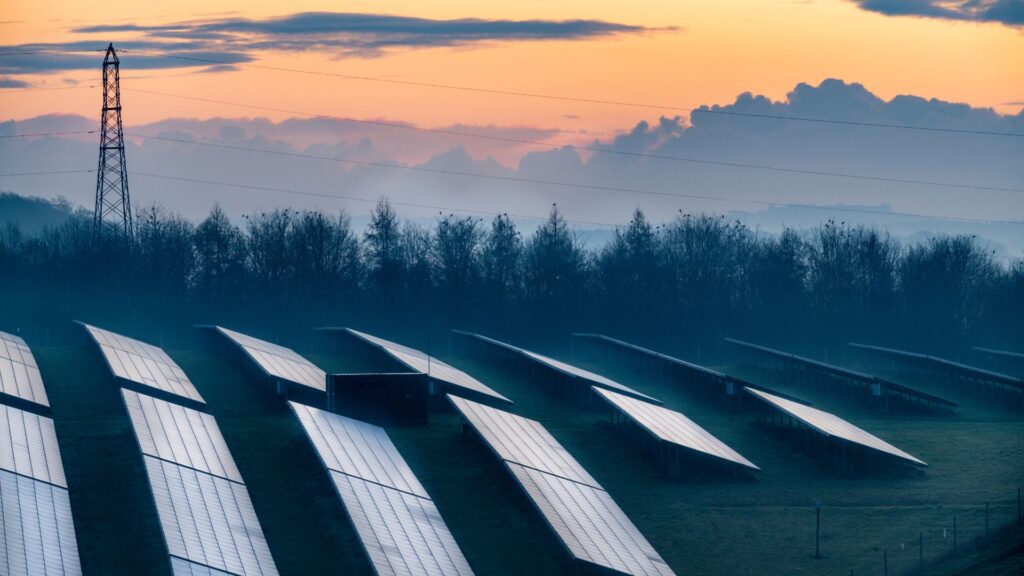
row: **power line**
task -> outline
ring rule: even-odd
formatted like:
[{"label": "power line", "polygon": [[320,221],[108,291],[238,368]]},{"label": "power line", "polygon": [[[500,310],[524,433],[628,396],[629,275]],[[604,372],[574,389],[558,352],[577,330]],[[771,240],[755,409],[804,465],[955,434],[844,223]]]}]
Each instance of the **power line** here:
[{"label": "power line", "polygon": [[226,64],[241,67],[362,81],[460,91],[467,92],[593,104],[609,105],[667,111],[754,118],[888,129],[900,129],[931,132],[1024,138],[1024,133],[1020,133],[908,125],[891,123],[880,123],[810,117],[753,113],[711,109],[706,107],[691,108],[624,101],[529,92],[420,81],[405,80],[292,68],[196,57],[134,49],[126,49],[121,52],[212,64]]},{"label": "power line", "polygon": [[0,88],[0,95],[15,92],[27,92],[50,91],[66,90],[86,88],[95,88],[99,85],[76,85],[75,86],[49,87],[18,88],[14,89]]},{"label": "power line", "polygon": [[[1024,221],[982,219],[958,217],[949,217],[906,212],[884,211],[794,203],[733,199],[711,196],[666,193],[623,188],[497,176],[465,172],[447,171],[364,161],[337,159],[322,157],[327,160],[383,167],[432,172],[484,178],[510,179],[521,182],[609,191],[650,193],[661,196],[752,204],[772,207],[799,208],[820,211],[851,212],[879,215],[899,216],[938,220],[991,224],[1024,224]],[[328,198],[344,199],[363,202],[377,202],[371,199],[270,187],[132,171],[131,174],[147,177],[188,182]],[[499,212],[471,210],[432,205],[401,202],[390,202],[397,205],[462,213],[494,215]],[[26,176],[83,173],[94,173],[95,169],[0,173],[0,177]],[[203,145],[291,156],[304,156],[298,154],[228,146],[182,140],[181,143]],[[568,222],[614,227],[622,225],[603,222],[567,219]],[[547,219],[540,217],[505,213],[511,216],[527,219]],[[159,138],[165,140],[175,139]]]},{"label": "power line", "polygon": [[[838,178],[950,188],[1024,193],[1024,189],[968,184],[964,184],[836,172],[781,167],[769,165],[702,159],[660,154],[626,151],[586,145],[577,146],[569,145],[574,148],[587,151],[632,157],[700,164],[724,167],[761,170],[804,175]],[[147,94],[268,111],[375,126],[443,135],[472,138],[545,147],[552,149],[559,149],[567,146],[541,141],[450,130],[418,127],[407,123],[360,119],[255,105],[134,88],[130,91]]]},{"label": "power line", "polygon": [[0,173],[0,177],[14,177],[27,176],[50,175],[70,174],[79,173],[94,173],[96,169],[87,169],[83,170],[62,170],[40,171],[29,172],[7,173]]},{"label": "power line", "polygon": [[413,166],[374,161],[349,159],[247,147],[166,137],[152,136],[127,132],[128,136],[147,138],[156,140],[253,153],[258,153],[297,158],[302,158],[389,169],[511,182],[523,184],[535,184],[556,187],[659,196],[663,197],[693,199],[766,206],[771,207],[791,207],[827,211],[864,213],[876,215],[891,215],[943,220],[992,223],[1024,224],[1020,221],[985,220],[922,214],[918,213],[872,210],[847,207],[831,207],[807,204],[725,198],[718,196],[675,193],[643,189],[568,182],[480,173],[420,166]]},{"label": "power line", "polygon": [[13,138],[42,137],[50,136],[73,135],[95,134],[99,131],[93,130],[88,131],[63,131],[39,133],[31,133],[8,135],[0,135],[0,138],[6,139]]}]

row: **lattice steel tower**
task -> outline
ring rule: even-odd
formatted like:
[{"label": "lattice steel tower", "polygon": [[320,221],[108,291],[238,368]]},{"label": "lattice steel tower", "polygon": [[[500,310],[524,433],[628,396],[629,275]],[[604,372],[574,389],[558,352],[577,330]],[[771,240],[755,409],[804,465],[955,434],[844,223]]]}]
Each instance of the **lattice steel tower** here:
[{"label": "lattice steel tower", "polygon": [[103,106],[101,116],[101,131],[94,218],[94,236],[99,238],[105,229],[123,234],[128,238],[132,237],[133,225],[127,177],[119,85],[119,60],[111,42],[107,49],[102,68],[103,84]]}]

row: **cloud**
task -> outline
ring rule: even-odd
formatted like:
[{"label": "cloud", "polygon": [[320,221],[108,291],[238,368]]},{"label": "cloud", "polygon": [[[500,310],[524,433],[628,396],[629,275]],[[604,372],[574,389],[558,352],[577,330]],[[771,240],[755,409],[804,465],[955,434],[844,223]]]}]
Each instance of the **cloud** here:
[{"label": "cloud", "polygon": [[[140,206],[155,201],[192,218],[202,217],[216,200],[233,216],[280,206],[350,211],[358,221],[381,194],[403,203],[543,216],[555,201],[570,219],[622,223],[637,206],[659,223],[683,212],[741,213],[747,223],[769,233],[786,226],[811,226],[829,218],[877,225],[899,235],[946,230],[981,234],[1007,247],[1009,255],[1024,256],[1024,236],[1019,225],[964,224],[912,218],[897,213],[914,212],[964,218],[1013,219],[1024,213],[1024,196],[1018,192],[964,189],[786,173],[643,156],[648,155],[1019,189],[1024,181],[1024,139],[827,124],[696,112],[689,118],[660,118],[638,124],[587,145],[627,153],[615,154],[564,147],[548,149],[506,141],[477,139],[321,118],[295,118],[278,122],[258,118],[168,119],[145,125],[133,124],[128,109],[126,132],[171,135],[182,139],[364,162],[357,164],[198,146],[129,137],[128,170],[369,199],[365,202],[130,177],[133,197]],[[858,122],[1024,133],[1024,113],[1003,116],[990,109],[910,95],[881,99],[863,85],[832,79],[816,84],[798,84],[781,101],[749,93],[706,109],[734,113],[843,119]],[[0,139],[0,173],[96,167],[97,135],[75,137]],[[19,193],[53,198],[61,194],[76,203],[91,207],[96,176],[74,175],[3,180],[0,184]],[[96,119],[77,116],[47,116],[0,125],[0,130],[22,133],[96,129]],[[501,126],[497,118],[492,126],[448,126],[441,129],[527,140],[562,141],[566,135],[545,127]],[[510,177],[504,180],[378,167],[369,162]],[[889,211],[886,215],[808,209],[801,204]],[[597,189],[530,183],[522,178],[604,187]],[[406,216],[433,218],[437,210],[421,210],[399,207]],[[791,204],[783,208],[758,203]]]},{"label": "cloud", "polygon": [[891,16],[911,16],[966,21],[993,22],[1015,27],[1024,26],[1024,0],[853,0],[863,9]]},{"label": "cloud", "polygon": [[[64,43],[42,43],[0,46],[0,53],[24,53],[20,55],[0,59],[0,74],[44,74],[80,70],[98,70],[106,47],[106,42],[78,40]],[[213,63],[227,66],[252,61],[253,57],[238,50],[222,49],[199,42],[161,42],[131,40],[117,43],[119,58],[124,62],[130,61],[132,68],[146,70],[174,68],[207,68]]]},{"label": "cloud", "polygon": [[43,43],[0,46],[0,52],[26,52],[24,56],[0,61],[0,74],[37,73],[97,68],[96,52],[101,52],[112,36],[124,60],[130,58],[133,69],[145,69],[206,67],[212,63],[224,65],[205,68],[206,72],[234,71],[233,65],[253,60],[255,51],[327,52],[340,57],[375,58],[394,50],[439,47],[475,47],[491,43],[554,40],[577,40],[669,30],[676,28],[654,28],[595,20],[490,20],[471,18],[440,20],[389,15],[324,12],[306,12],[259,20],[232,17],[191,21],[160,25],[114,24],[83,26],[70,30],[74,34],[104,37],[102,41],[78,40],[61,43]]},{"label": "cloud", "polygon": [[24,81],[8,77],[0,76],[0,89],[25,88],[29,87],[31,85],[29,83]]}]

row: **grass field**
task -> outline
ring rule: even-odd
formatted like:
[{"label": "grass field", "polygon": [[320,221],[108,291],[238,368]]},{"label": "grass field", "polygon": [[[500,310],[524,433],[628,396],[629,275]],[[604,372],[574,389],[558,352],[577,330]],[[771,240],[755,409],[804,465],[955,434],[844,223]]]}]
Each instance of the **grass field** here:
[{"label": "grass field", "polygon": [[[756,480],[665,480],[607,415],[571,407],[544,391],[544,384],[489,358],[457,357],[448,360],[514,400],[517,413],[541,421],[608,491],[672,567],[680,574],[737,575],[752,574],[882,574],[884,549],[893,575],[917,568],[919,532],[924,532],[924,553],[930,563],[944,558],[952,552],[952,518],[957,515],[961,565],[972,561],[972,542],[984,533],[984,504],[989,501],[992,530],[1016,518],[1016,490],[1024,481],[1024,419],[1021,414],[943,390],[943,394],[965,405],[956,415],[878,414],[813,389],[788,387],[784,376],[733,365],[720,368],[810,399],[930,463],[924,474],[841,478],[824,471],[817,461],[756,424],[754,415],[701,401],[688,394],[684,384],[650,377],[628,365],[606,358],[577,362],[660,399],[683,412],[762,468]],[[283,575],[368,573],[369,567],[337,497],[293,418],[235,354],[214,340],[198,337],[169,352],[192,379],[216,417],[247,484],[278,567]],[[83,341],[76,346],[33,347],[50,396],[68,479],[82,559],[87,575],[167,574],[163,545],[140,457],[117,391],[97,352]],[[567,570],[561,550],[506,473],[477,438],[465,435],[455,414],[434,413],[428,426],[389,427],[389,433],[434,500],[474,569],[481,574],[558,574]],[[358,345],[310,347],[306,356],[330,372],[358,372],[396,368],[382,353]],[[814,497],[822,500],[822,559],[814,559]]]}]

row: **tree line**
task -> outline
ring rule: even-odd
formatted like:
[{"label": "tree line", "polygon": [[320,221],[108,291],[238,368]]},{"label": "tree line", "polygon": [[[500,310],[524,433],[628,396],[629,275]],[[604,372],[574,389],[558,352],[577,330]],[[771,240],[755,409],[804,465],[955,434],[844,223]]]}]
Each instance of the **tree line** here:
[{"label": "tree line", "polygon": [[646,340],[714,341],[725,335],[763,339],[767,342],[819,344],[860,340],[913,346],[938,352],[981,343],[1019,347],[1024,340],[1024,262],[1000,263],[975,236],[940,236],[904,245],[878,229],[830,221],[808,230],[763,234],[725,216],[681,213],[666,224],[654,225],[637,209],[604,246],[587,248],[557,209],[527,238],[507,214],[489,219],[442,214],[431,227],[403,220],[384,198],[374,207],[365,230],[355,230],[347,214],[281,209],[248,215],[236,225],[218,205],[198,224],[152,205],[137,212],[133,240],[110,235],[94,239],[91,214],[79,213],[32,236],[9,223],[0,235],[0,290],[5,316],[43,312],[58,317],[131,315],[140,320],[183,319],[196,322],[231,322],[259,316],[263,321],[304,327],[335,322],[432,323],[436,325],[510,331],[593,330],[626,336],[647,335]]}]

